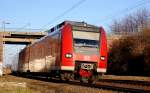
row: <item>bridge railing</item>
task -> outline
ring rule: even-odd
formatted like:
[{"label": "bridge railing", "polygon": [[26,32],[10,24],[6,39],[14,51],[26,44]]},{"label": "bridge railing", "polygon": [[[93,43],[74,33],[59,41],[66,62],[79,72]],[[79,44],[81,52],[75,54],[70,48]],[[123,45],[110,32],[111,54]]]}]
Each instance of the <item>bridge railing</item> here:
[{"label": "bridge railing", "polygon": [[8,32],[8,31],[21,32],[44,32],[48,29],[28,29],[16,28],[7,28],[3,29],[5,28],[0,28],[0,31],[4,31]]}]

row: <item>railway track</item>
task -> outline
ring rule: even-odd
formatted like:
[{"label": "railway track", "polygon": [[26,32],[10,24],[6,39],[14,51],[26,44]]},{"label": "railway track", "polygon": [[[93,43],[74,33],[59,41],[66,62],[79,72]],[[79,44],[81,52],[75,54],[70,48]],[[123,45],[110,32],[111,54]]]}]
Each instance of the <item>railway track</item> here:
[{"label": "railway track", "polygon": [[90,84],[84,83],[82,84],[78,81],[62,81],[58,79],[48,79],[44,77],[37,77],[36,77],[31,76],[27,78],[30,78],[43,81],[57,83],[66,83],[68,84],[81,86],[93,88],[103,89],[108,90],[117,91],[131,93],[135,92],[138,93],[150,93],[150,82],[143,81],[139,81],[125,80],[117,80],[107,79],[103,79],[99,81],[94,84]]},{"label": "railway track", "polygon": [[107,79],[98,80],[101,82],[112,82],[119,83],[132,84],[140,85],[145,86],[150,86],[150,82],[146,81],[132,80],[121,80]]},{"label": "railway track", "polygon": [[144,93],[150,93],[150,82],[143,81],[139,81],[125,80],[116,80],[106,79],[102,79],[104,80],[100,80],[98,83],[97,81],[95,87],[99,88],[108,89],[120,91],[129,92]]},{"label": "railway track", "polygon": [[97,84],[81,84],[81,83],[77,81],[72,81],[68,83],[70,84],[81,85],[87,87],[97,88],[102,89],[116,91],[124,92],[127,93],[125,92],[130,93],[134,93],[132,92],[137,93],[150,93],[150,87],[147,81],[146,83],[144,82],[142,83],[141,81],[139,85],[138,82],[140,81],[131,81],[131,83],[123,81],[117,82],[112,80],[110,81],[106,80],[108,81],[103,80],[105,81],[102,80],[98,82],[95,83]]},{"label": "railway track", "polygon": [[[133,93],[137,92],[135,93],[150,93],[150,82],[143,81],[139,81],[125,80],[116,80],[106,79],[102,79],[104,80],[99,80],[101,81],[94,83],[96,84],[89,84],[85,83],[84,85],[84,83],[82,84],[78,81],[74,81],[66,82],[64,81],[63,83],[73,84],[75,85],[79,85],[87,87],[96,88],[110,90],[124,92],[131,93],[135,92]],[[63,81],[55,80],[55,82],[61,82]]]},{"label": "railway track", "polygon": [[78,81],[74,81],[66,82],[66,83],[78,85],[83,85],[81,86],[96,88],[109,90],[118,91],[131,93],[135,92],[133,93],[137,92],[135,93],[150,93],[150,82],[142,81],[133,81],[129,80],[131,81],[125,80],[119,80],[103,79],[104,80],[99,80],[101,81],[94,83],[96,84],[82,84]]}]

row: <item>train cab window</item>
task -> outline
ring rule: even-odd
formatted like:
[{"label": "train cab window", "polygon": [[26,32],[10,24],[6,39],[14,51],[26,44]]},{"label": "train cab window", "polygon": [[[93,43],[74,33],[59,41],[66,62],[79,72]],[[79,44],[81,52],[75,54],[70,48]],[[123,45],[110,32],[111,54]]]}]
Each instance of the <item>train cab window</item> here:
[{"label": "train cab window", "polygon": [[86,31],[75,31],[77,30],[73,31],[73,38],[74,48],[75,52],[80,52],[81,53],[90,55],[95,54],[99,54],[99,47],[100,43],[99,45],[100,41],[100,33],[96,32],[92,31],[94,32]]},{"label": "train cab window", "polygon": [[90,47],[98,48],[99,41],[97,40],[92,40],[86,39],[74,38],[74,42],[75,46],[79,46]]}]

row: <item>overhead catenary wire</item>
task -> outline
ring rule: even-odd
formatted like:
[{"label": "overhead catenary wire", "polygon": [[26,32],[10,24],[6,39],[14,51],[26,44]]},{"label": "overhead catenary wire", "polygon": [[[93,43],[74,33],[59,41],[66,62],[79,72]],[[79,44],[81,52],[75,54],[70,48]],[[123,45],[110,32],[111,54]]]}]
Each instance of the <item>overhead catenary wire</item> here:
[{"label": "overhead catenary wire", "polygon": [[116,12],[105,17],[101,20],[98,21],[101,22],[102,22],[114,19],[115,18],[117,17],[115,16],[119,17],[117,16],[122,15],[136,8],[144,5],[150,3],[150,0],[141,0],[137,2],[138,3],[130,7],[128,7],[122,10]]},{"label": "overhead catenary wire", "polygon": [[24,25],[24,26],[17,29],[17,30],[21,30],[27,28],[25,27],[30,27],[31,25],[29,21],[28,23]]},{"label": "overhead catenary wire", "polygon": [[72,10],[76,8],[86,1],[87,0],[80,0],[80,1],[76,3],[71,7],[63,12],[59,15],[55,17],[55,18],[51,20],[46,24],[41,27],[43,28],[51,24],[57,20],[64,16],[68,13],[72,11]]}]

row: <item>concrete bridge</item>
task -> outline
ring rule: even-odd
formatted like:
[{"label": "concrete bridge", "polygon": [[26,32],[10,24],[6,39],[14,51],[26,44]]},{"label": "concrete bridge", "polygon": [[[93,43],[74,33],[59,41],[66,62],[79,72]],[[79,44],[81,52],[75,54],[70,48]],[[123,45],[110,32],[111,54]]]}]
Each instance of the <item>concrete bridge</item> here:
[{"label": "concrete bridge", "polygon": [[10,32],[6,31],[8,32],[4,31],[6,32],[0,32],[0,75],[1,77],[3,73],[2,69],[3,69],[2,63],[3,65],[3,45],[6,44],[23,44],[27,45],[32,43],[36,41],[38,39],[39,39],[44,36],[48,34],[45,32],[19,32],[11,31],[13,32],[8,31]]},{"label": "concrete bridge", "polygon": [[0,36],[3,42],[3,43],[8,44],[29,44],[34,42],[35,40],[39,39],[47,34],[45,31],[45,33],[43,32],[0,32]]}]

